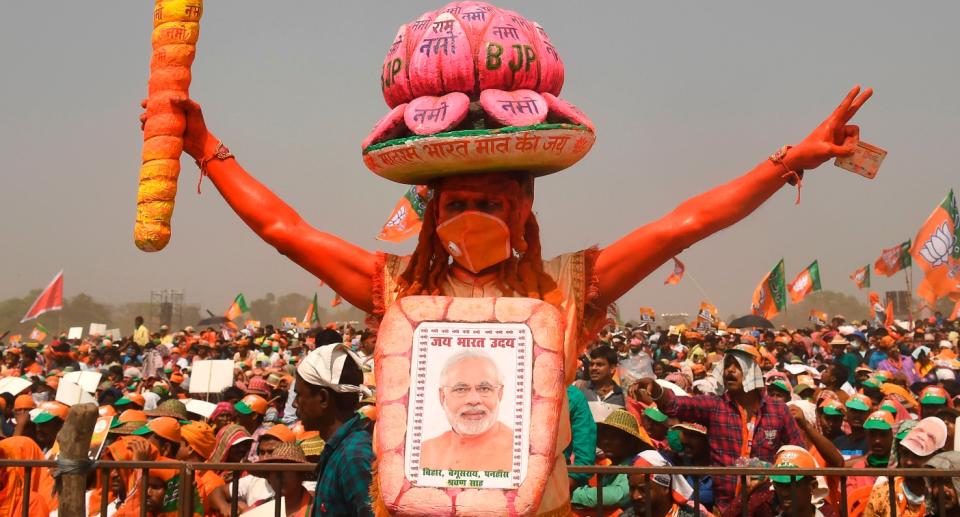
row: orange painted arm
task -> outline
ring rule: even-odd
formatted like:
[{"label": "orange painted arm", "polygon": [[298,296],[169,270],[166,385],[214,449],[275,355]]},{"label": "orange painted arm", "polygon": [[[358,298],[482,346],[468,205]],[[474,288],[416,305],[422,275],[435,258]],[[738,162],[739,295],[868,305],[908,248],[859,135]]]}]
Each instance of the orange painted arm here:
[{"label": "orange painted arm", "polygon": [[833,113],[799,144],[788,151],[783,166],[766,160],[749,172],[734,180],[684,202],[663,218],[643,226],[605,248],[599,254],[596,265],[600,291],[600,302],[604,305],[614,302],[662,264],[693,244],[739,221],[751,213],[786,183],[785,170],[812,170],[833,157],[851,155],[859,139],[859,127],[846,124],[873,93],[870,88],[861,93],[858,85],[851,90]]},{"label": "orange painted arm", "polygon": [[[331,234],[323,232],[311,226],[291,207],[247,172],[233,157],[224,160],[214,159],[207,161],[206,172],[220,193],[241,219],[262,239],[280,252],[330,286],[344,299],[359,309],[369,312],[374,308],[372,297],[372,279],[376,264],[376,255]],[[183,150],[196,160],[207,159],[215,156],[219,143],[218,139],[207,129],[200,106],[185,96],[168,99],[173,108],[182,111],[186,119],[183,141]],[[148,123],[152,114],[150,109],[140,116],[142,126]],[[145,100],[141,106],[148,107]]]},{"label": "orange painted arm", "polygon": [[601,296],[601,303],[605,305],[615,301],[661,265],[695,243],[722,229],[732,225],[751,213],[785,184],[782,167],[766,161],[739,178],[685,201],[667,215],[635,230],[601,251],[596,264]]},{"label": "orange painted arm", "polygon": [[234,158],[225,160],[212,160],[207,167],[208,176],[227,202],[240,217],[259,237],[306,270],[322,280],[351,304],[360,309],[369,312],[373,310],[372,291],[372,281],[376,260],[376,255],[336,236],[314,228],[280,198],[245,171]]}]

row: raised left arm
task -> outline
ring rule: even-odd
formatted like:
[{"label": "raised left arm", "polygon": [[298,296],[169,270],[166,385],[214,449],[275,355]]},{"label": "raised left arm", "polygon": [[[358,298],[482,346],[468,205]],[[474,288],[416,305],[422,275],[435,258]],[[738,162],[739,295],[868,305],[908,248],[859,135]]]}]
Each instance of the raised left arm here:
[{"label": "raised left arm", "polygon": [[614,302],[662,264],[693,244],[739,221],[751,213],[785,184],[791,176],[787,171],[812,170],[831,158],[852,154],[859,139],[859,127],[847,123],[872,94],[872,88],[861,91],[858,85],[852,89],[834,112],[797,146],[790,148],[780,164],[765,160],[750,171],[736,179],[685,201],[667,215],[635,230],[609,246],[601,250],[596,265],[601,297],[600,302],[604,305]]}]

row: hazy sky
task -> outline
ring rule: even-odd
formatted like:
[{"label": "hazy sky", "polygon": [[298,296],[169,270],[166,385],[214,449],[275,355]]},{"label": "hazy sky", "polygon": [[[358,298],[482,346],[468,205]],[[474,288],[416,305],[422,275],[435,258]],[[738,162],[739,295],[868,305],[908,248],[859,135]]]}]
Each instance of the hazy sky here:
[{"label": "hazy sky", "polygon": [[[890,151],[877,179],[870,181],[827,164],[805,178],[801,205],[794,206],[794,190],[784,189],[746,220],[679,255],[724,316],[748,310],[751,292],[763,274],[784,256],[789,279],[814,259],[819,259],[825,289],[855,292],[848,274],[877,257],[881,249],[911,237],[956,180],[960,111],[959,2],[827,2],[505,2],[501,4],[543,24],[565,63],[566,80],[561,97],[578,105],[598,126],[598,140],[592,152],[574,168],[538,181],[536,209],[542,225],[545,256],[609,242],[669,211],[683,199],[743,173],[785,143],[796,143],[825,118],[853,84],[861,83],[877,91],[857,117],[864,139]],[[314,278],[261,242],[232,212],[208,181],[196,195],[197,168],[185,157],[169,247],[151,255],[135,249],[132,233],[142,137],[137,122],[148,74],[153,1],[114,0],[89,2],[4,2],[0,49],[0,172],[2,197],[0,297],[20,296],[45,284],[63,268],[67,297],[83,291],[106,301],[148,300],[150,289],[185,288],[187,302],[222,312],[238,291],[252,299],[269,291],[311,294],[318,286]],[[203,106],[209,127],[228,144],[244,166],[317,226],[368,248],[408,253],[414,243],[384,244],[373,239],[405,187],[378,178],[362,165],[359,143],[387,109],[379,90],[379,69],[398,26],[441,4],[437,2],[355,2],[207,0],[191,93]],[[639,305],[653,306],[657,311],[695,311],[701,294],[689,276],[679,286],[663,287],[669,264],[655,272],[620,301],[625,316],[635,317]],[[902,287],[902,278],[874,280],[878,291]]]}]

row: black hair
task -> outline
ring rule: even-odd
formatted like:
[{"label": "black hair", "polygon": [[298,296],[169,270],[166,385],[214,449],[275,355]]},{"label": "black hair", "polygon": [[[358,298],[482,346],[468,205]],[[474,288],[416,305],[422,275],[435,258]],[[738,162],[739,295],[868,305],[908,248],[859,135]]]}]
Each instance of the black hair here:
[{"label": "black hair", "polygon": [[839,388],[845,382],[849,379],[850,371],[848,367],[841,363],[837,362],[832,364],[832,368],[834,369],[835,377],[835,382],[836,386],[830,386],[833,388]]},{"label": "black hair", "polygon": [[598,346],[589,353],[590,359],[596,359],[601,358],[606,360],[610,366],[616,366],[618,363],[618,354],[611,346]]},{"label": "black hair", "polygon": [[235,386],[229,386],[221,392],[221,401],[239,400],[244,397],[244,392],[239,388]]}]

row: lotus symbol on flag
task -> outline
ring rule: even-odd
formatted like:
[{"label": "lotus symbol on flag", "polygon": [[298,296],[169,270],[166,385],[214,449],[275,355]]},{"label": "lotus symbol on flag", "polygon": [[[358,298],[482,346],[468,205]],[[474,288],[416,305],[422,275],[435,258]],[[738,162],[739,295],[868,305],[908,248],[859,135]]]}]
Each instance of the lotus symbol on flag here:
[{"label": "lotus symbol on flag", "polygon": [[797,280],[792,286],[792,290],[799,293],[805,291],[806,288],[810,281],[810,277],[808,275],[804,275],[797,279]]},{"label": "lotus symbol on flag", "polygon": [[949,232],[948,223],[944,222],[923,245],[919,251],[922,258],[928,262],[934,267],[946,264],[948,261],[950,251],[954,244],[955,237]]}]

